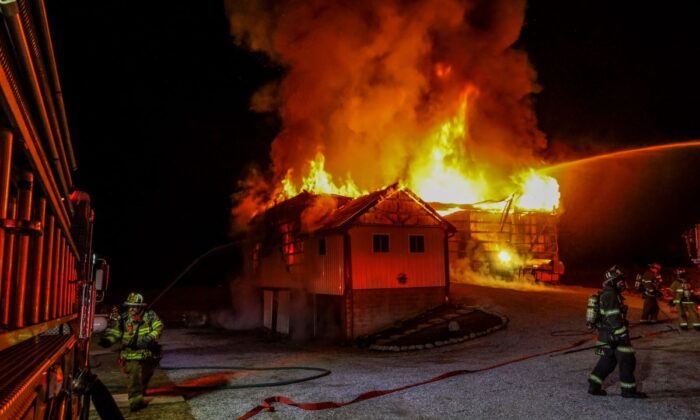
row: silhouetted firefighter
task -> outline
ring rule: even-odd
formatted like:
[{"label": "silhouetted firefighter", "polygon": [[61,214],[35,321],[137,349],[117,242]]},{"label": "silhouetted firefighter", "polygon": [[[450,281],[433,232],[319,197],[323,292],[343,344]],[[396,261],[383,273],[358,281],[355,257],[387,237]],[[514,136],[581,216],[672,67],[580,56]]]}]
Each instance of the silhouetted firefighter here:
[{"label": "silhouetted firefighter", "polygon": [[602,388],[603,381],[615,368],[618,363],[622,396],[628,398],[647,398],[646,393],[638,392],[634,374],[636,360],[630,339],[628,328],[628,322],[626,318],[627,308],[621,293],[626,287],[623,273],[616,265],[604,273],[603,289],[598,295],[589,299],[589,314],[587,318],[588,324],[598,330],[598,344],[596,352],[600,359],[588,379],[589,384],[588,393],[592,395],[603,396],[608,394]]}]

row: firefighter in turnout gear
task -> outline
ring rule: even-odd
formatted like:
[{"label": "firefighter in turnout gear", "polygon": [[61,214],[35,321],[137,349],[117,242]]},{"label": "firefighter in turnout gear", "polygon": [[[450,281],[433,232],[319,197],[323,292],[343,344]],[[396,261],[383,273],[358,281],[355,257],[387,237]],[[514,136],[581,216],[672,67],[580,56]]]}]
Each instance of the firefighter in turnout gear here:
[{"label": "firefighter in turnout gear", "polygon": [[608,394],[602,388],[603,381],[615,368],[618,363],[621,389],[622,396],[628,398],[647,398],[646,394],[637,391],[637,387],[634,375],[636,360],[630,339],[626,317],[627,307],[621,294],[626,286],[623,273],[616,265],[606,272],[602,290],[599,295],[599,316],[594,326],[598,331],[598,343],[596,353],[600,358],[588,379],[589,384],[588,393],[597,396],[603,396]]},{"label": "firefighter in turnout gear", "polygon": [[143,296],[138,293],[130,293],[124,303],[127,310],[118,317],[109,327],[99,342],[101,346],[108,347],[117,342],[121,344],[119,360],[123,370],[128,375],[127,386],[130,411],[136,411],[145,407],[144,395],[149,381],[152,376],[160,358],[160,346],[157,341],[165,327],[153,310],[145,310],[146,306]]},{"label": "firefighter in turnout gear", "polygon": [[660,286],[662,279],[660,274],[661,266],[657,263],[653,263],[649,265],[649,269],[643,273],[641,281],[641,293],[644,300],[643,308],[640,323],[654,323],[658,322],[658,315],[659,311],[658,298],[662,297],[663,295],[660,290]]},{"label": "firefighter in turnout gear", "polygon": [[693,298],[694,289],[692,283],[689,281],[686,270],[682,268],[678,268],[675,272],[676,278],[670,287],[673,297],[671,303],[672,307],[678,305],[678,320],[680,329],[688,329],[689,324],[696,330],[700,331],[700,318],[697,313],[696,304]]}]

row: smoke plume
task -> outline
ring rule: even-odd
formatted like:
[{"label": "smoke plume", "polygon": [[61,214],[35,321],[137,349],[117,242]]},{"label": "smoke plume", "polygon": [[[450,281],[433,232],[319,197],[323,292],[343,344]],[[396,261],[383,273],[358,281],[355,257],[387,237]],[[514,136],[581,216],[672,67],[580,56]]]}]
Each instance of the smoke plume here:
[{"label": "smoke plume", "polygon": [[[361,189],[373,190],[407,177],[418,154],[425,152],[425,140],[442,124],[464,108],[465,132],[461,147],[474,169],[504,176],[510,175],[515,168],[534,163],[538,153],[546,147],[546,140],[538,128],[530,100],[536,90],[535,75],[526,53],[513,47],[520,34],[525,12],[525,0],[367,0],[345,1],[317,0],[226,0],[234,42],[253,51],[264,52],[287,69],[284,78],[260,89],[251,101],[251,107],[258,111],[277,110],[282,118],[283,128],[272,144],[272,186],[290,172],[296,181],[304,175],[307,163],[320,151],[326,156],[326,171],[339,176],[350,176]],[[460,107],[468,93],[467,108]]]}]

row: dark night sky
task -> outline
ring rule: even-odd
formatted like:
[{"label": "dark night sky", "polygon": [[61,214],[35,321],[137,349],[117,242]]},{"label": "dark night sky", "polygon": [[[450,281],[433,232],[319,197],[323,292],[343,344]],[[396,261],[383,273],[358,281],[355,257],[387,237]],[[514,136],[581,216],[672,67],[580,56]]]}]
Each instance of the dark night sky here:
[{"label": "dark night sky", "polygon": [[[48,1],[57,59],[79,167],[76,177],[77,188],[90,192],[97,215],[96,250],[111,260],[115,282],[131,286],[145,281],[158,286],[169,282],[200,253],[227,240],[229,196],[246,164],[256,161],[264,165],[279,122],[273,117],[248,112],[248,98],[263,82],[280,75],[281,71],[262,57],[237,49],[231,42],[222,4],[218,1],[184,2],[151,1],[134,4],[114,1],[62,2]],[[666,3],[627,2],[614,6],[608,1],[531,1],[519,46],[528,50],[543,90],[535,99],[540,126],[556,149],[562,145],[581,151],[618,148],[700,138],[700,24],[700,7],[693,1]],[[569,209],[592,208],[591,214],[579,221],[571,211],[563,215],[561,243],[563,258],[576,268],[592,257],[605,266],[609,258],[625,258],[640,263],[658,256],[676,264],[680,229],[700,219],[699,190],[690,180],[697,179],[698,152],[649,158],[620,167],[617,163],[584,171],[588,184],[562,184],[579,192],[563,202]],[[610,165],[623,172],[643,173],[623,188],[592,188],[606,182]],[[221,266],[234,256],[227,252],[193,275],[201,282],[222,280]],[[607,234],[582,235],[596,227]],[[613,216],[603,218],[601,211],[611,209]]]}]

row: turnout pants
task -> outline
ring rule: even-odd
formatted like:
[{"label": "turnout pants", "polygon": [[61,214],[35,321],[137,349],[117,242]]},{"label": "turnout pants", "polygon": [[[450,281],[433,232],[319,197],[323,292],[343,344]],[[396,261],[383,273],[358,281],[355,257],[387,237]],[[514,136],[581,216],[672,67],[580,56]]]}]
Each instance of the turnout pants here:
[{"label": "turnout pants", "polygon": [[678,313],[679,317],[679,326],[682,328],[686,328],[690,326],[696,329],[700,329],[700,320],[694,302],[680,302]]},{"label": "turnout pants", "polygon": [[659,307],[658,302],[656,297],[645,297],[643,307],[641,318],[642,321],[657,321],[659,311]]},{"label": "turnout pants", "polygon": [[127,384],[128,397],[130,405],[138,404],[142,400],[149,382],[154,372],[155,362],[153,359],[148,358],[143,360],[125,360],[124,369],[128,377]]},{"label": "turnout pants", "polygon": [[632,347],[629,345],[623,346],[621,345],[614,348],[601,348],[602,353],[597,364],[589,377],[589,381],[602,385],[603,381],[611,373],[619,362],[619,370],[620,386],[623,392],[632,392],[636,391],[636,383],[634,375],[634,371],[636,366],[636,359]]}]

